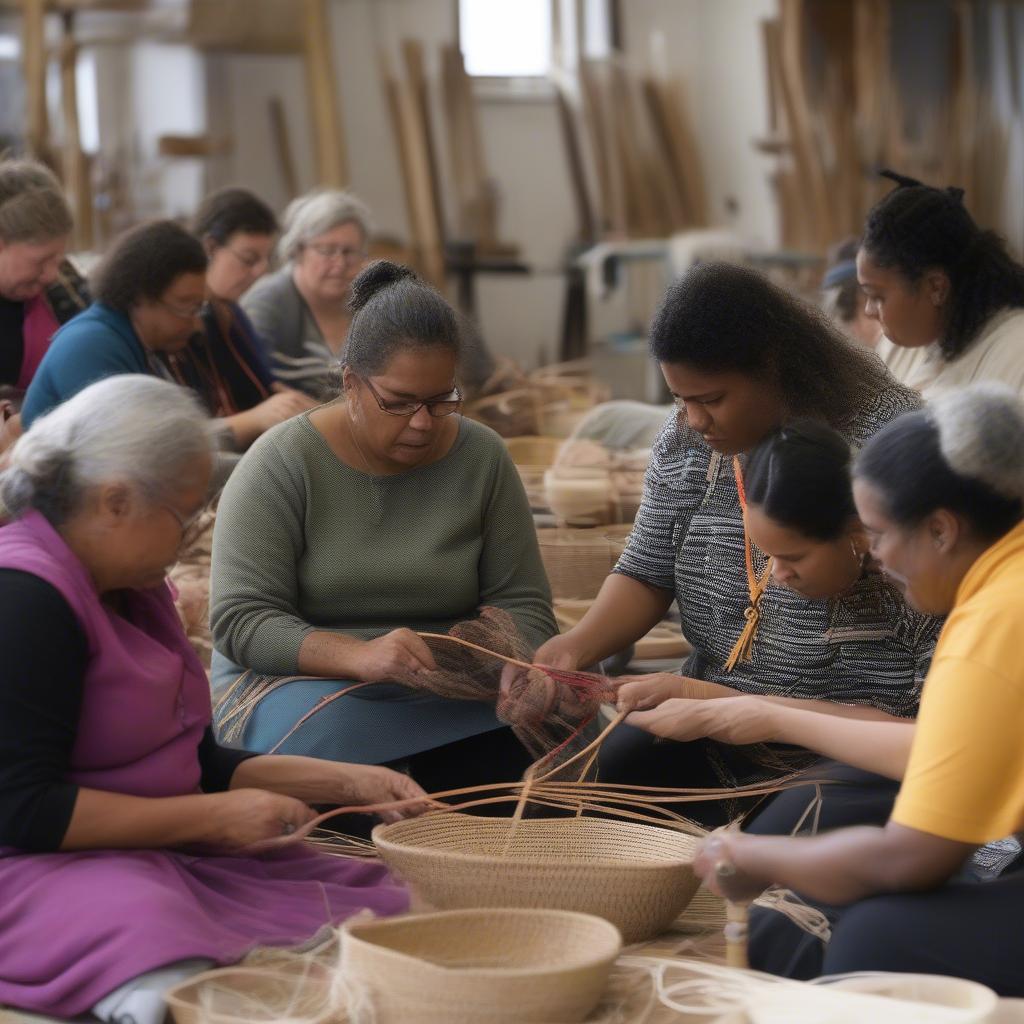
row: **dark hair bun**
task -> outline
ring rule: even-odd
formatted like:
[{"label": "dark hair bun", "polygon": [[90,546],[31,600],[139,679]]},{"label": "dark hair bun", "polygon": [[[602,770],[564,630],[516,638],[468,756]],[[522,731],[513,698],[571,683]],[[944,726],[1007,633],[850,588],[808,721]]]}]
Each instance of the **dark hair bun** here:
[{"label": "dark hair bun", "polygon": [[380,259],[365,267],[352,282],[348,304],[350,311],[355,313],[362,309],[376,293],[404,279],[419,281],[417,274],[410,268],[385,259]]}]

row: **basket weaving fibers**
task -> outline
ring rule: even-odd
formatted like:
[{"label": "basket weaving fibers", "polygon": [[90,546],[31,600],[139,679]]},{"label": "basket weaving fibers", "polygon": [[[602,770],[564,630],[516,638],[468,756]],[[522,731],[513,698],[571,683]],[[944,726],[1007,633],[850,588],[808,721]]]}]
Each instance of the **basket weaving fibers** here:
[{"label": "basket weaving fibers", "polygon": [[541,555],[554,598],[590,599],[595,597],[620,556],[632,527],[628,524],[608,527],[584,528],[542,528],[537,531]]},{"label": "basket weaving fibers", "polygon": [[332,972],[322,965],[311,961],[303,961],[290,965],[276,965],[272,967],[230,967],[208,971],[194,976],[172,988],[164,995],[175,1024],[267,1024],[287,1019],[299,1019],[309,1024],[334,1024],[338,1017],[331,996]]},{"label": "basket weaving fibers", "polygon": [[678,831],[627,822],[594,818],[525,819],[518,821],[444,812],[375,827],[372,838],[385,862],[435,908],[525,907],[569,910],[596,915],[616,925],[627,944],[653,938],[668,928],[690,902],[699,884],[691,868],[695,839]]},{"label": "basket weaving fibers", "polygon": [[[342,932],[342,974],[351,993],[350,1007],[366,1006],[365,1018],[373,1024],[483,1024],[584,1020],[601,999],[613,963],[621,949],[621,936],[608,922],[592,916],[561,911],[508,909],[453,911],[347,923]],[[351,1011],[354,1024],[361,1024],[361,1015]]]}]

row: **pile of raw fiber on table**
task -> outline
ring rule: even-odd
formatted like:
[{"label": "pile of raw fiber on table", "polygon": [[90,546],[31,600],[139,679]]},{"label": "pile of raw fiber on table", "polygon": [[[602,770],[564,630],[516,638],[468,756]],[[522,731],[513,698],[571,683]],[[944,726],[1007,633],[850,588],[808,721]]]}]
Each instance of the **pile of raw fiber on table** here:
[{"label": "pile of raw fiber on table", "polygon": [[[569,672],[531,665],[532,651],[523,639],[510,615],[500,608],[483,607],[477,617],[457,623],[447,634],[422,634],[433,655],[438,668],[391,680],[412,689],[424,691],[449,699],[495,702],[497,718],[509,725],[529,752],[549,770],[571,757],[592,740],[602,703],[614,700],[614,688],[607,678],[593,673]],[[223,739],[228,743],[239,740],[256,705],[271,691],[295,678],[262,675],[247,671],[216,701],[215,717]],[[275,750],[329,704],[373,683],[355,683],[323,699],[301,718],[278,744]]]}]

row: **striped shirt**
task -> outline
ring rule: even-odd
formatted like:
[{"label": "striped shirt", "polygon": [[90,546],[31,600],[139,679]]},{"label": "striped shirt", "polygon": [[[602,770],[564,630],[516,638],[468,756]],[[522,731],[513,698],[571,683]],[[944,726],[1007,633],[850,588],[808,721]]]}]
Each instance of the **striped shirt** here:
[{"label": "striped shirt", "polygon": [[[698,435],[673,413],[655,442],[641,505],[631,537],[615,571],[657,588],[674,591],[680,609],[682,630],[695,649],[686,673],[746,692],[871,705],[896,715],[913,716],[942,620],[912,611],[892,584],[877,571],[867,571],[851,589],[829,600],[812,600],[770,581],[761,599],[759,623],[750,661],[740,662],[731,673],[723,668],[744,626],[749,597],[744,554],[744,528],[731,459],[711,450]],[[866,401],[844,434],[856,449],[890,420],[921,405],[918,395],[888,378]],[[754,547],[754,568],[760,579],[768,558]]]}]

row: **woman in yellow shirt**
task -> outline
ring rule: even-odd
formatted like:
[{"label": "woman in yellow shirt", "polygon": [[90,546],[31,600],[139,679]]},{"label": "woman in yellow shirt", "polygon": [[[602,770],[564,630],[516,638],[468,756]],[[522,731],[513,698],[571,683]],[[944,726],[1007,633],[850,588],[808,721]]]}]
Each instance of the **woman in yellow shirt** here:
[{"label": "woman in yellow shirt", "polygon": [[773,882],[794,889],[809,900],[829,907],[834,935],[823,952],[814,940],[794,941],[786,923],[758,929],[750,954],[755,966],[798,977],[862,970],[912,971],[973,977],[1005,995],[1024,995],[1018,938],[1024,914],[1024,872],[1016,862],[998,877],[979,883],[957,877],[978,846],[1024,829],[1024,662],[1019,658],[1024,609],[1024,405],[1005,389],[985,385],[943,395],[927,411],[907,414],[886,427],[868,443],[854,466],[854,491],[858,512],[871,540],[872,553],[892,577],[905,585],[907,599],[924,613],[949,614],[928,673],[907,767],[892,815],[886,826],[843,829],[822,836],[793,838],[716,832],[698,855],[697,871],[713,888],[732,898],[751,898]]}]

